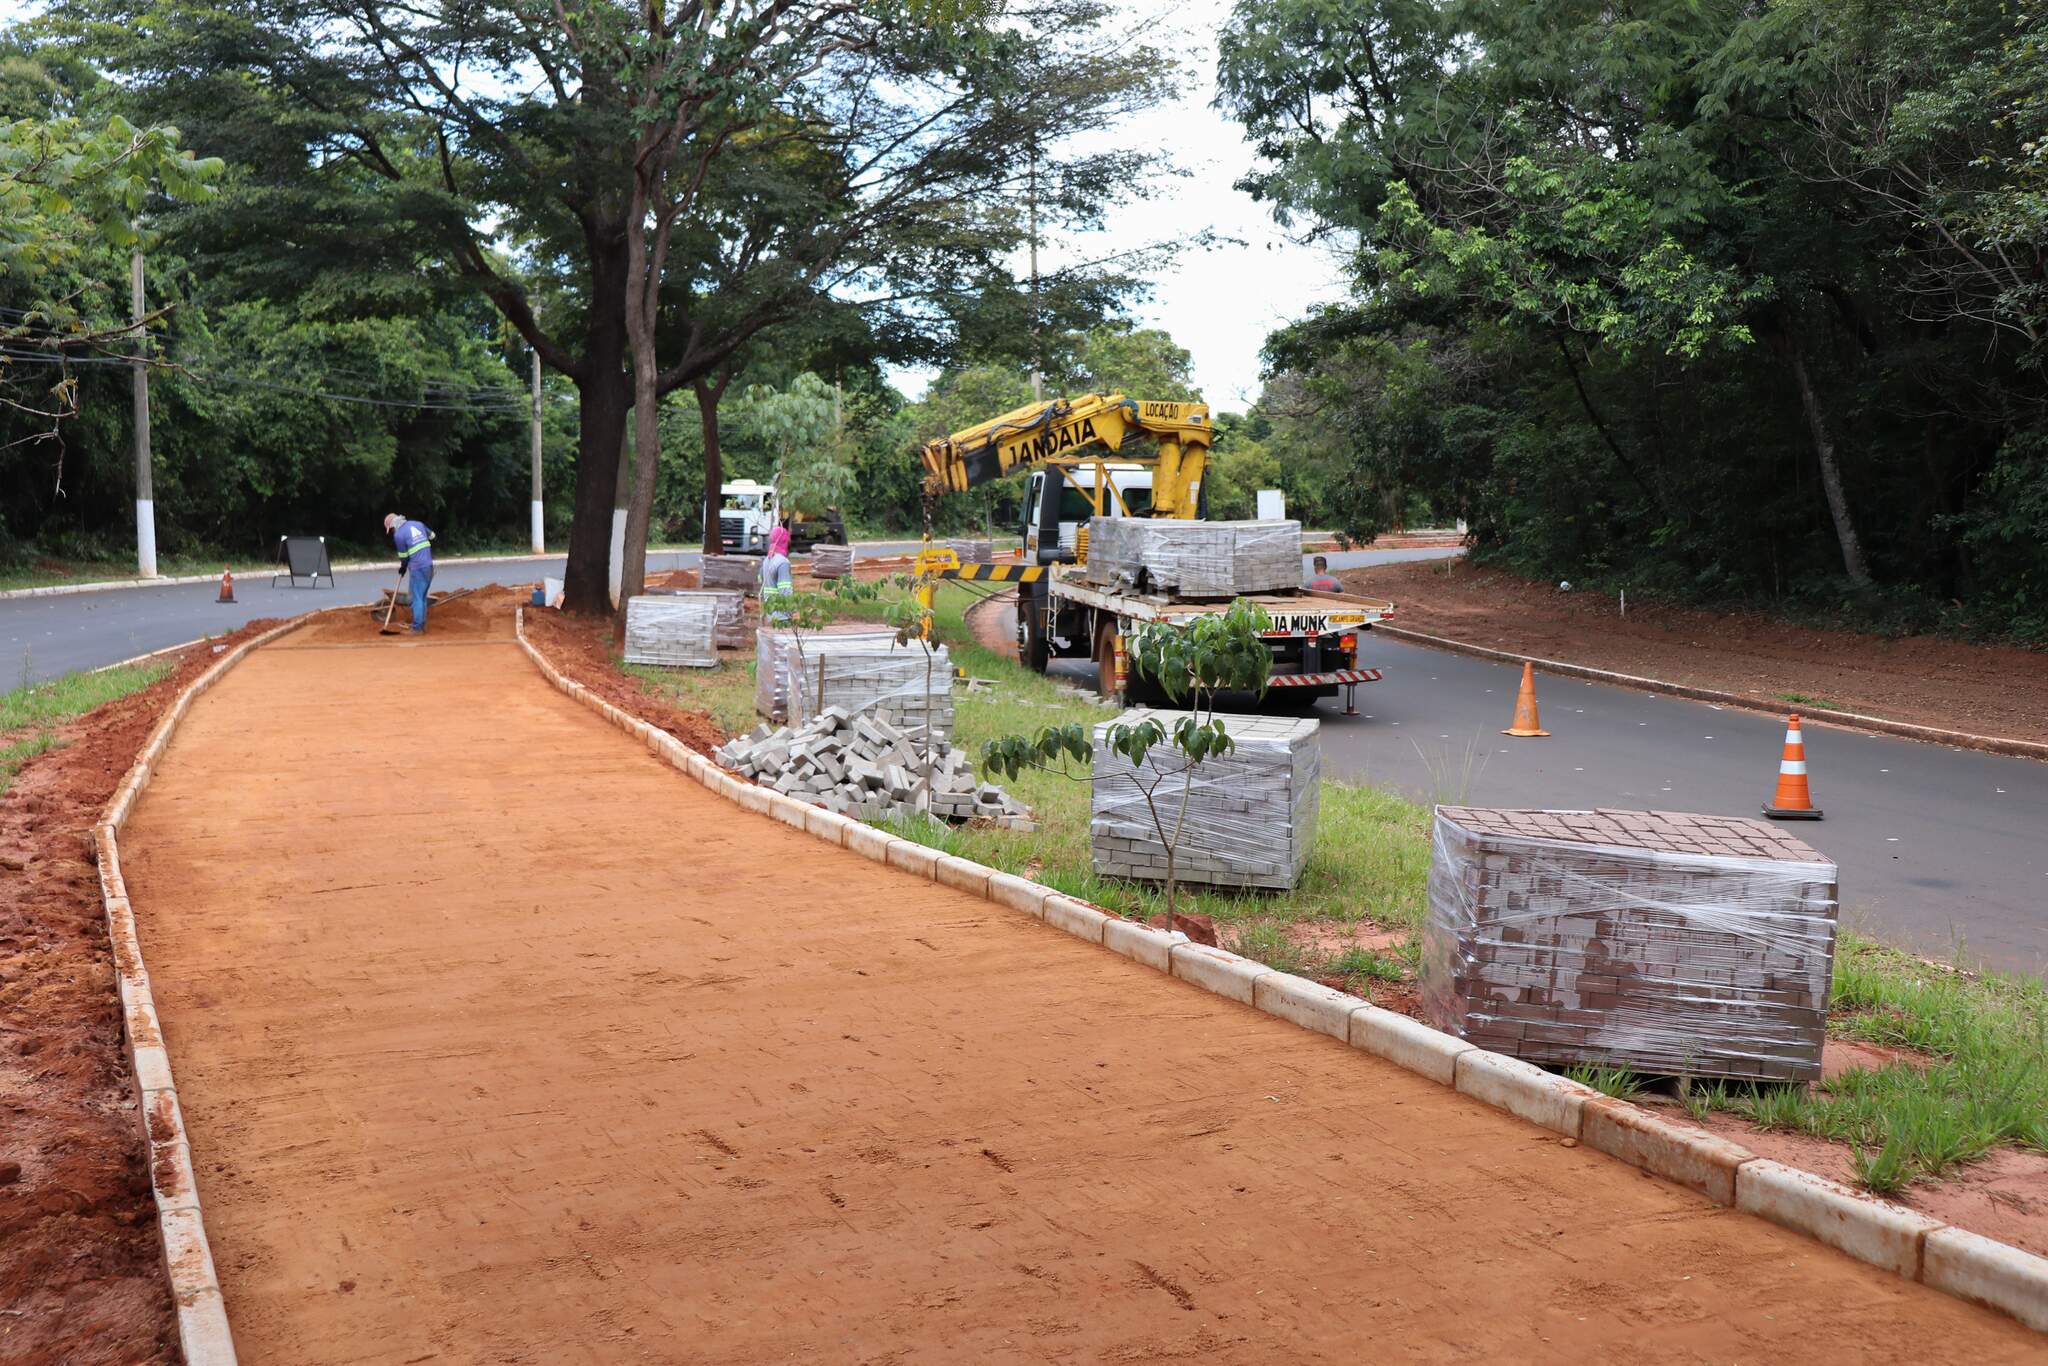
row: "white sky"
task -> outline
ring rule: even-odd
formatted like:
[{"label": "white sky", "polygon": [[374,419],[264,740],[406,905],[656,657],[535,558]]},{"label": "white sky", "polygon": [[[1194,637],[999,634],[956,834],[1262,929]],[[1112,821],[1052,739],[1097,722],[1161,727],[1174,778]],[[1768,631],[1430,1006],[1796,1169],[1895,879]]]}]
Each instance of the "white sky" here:
[{"label": "white sky", "polygon": [[[1340,262],[1328,248],[1292,241],[1261,206],[1233,187],[1255,159],[1241,126],[1212,107],[1215,92],[1216,36],[1231,8],[1231,0],[1122,0],[1120,21],[1134,33],[1179,57],[1185,93],[1125,125],[1111,140],[1119,145],[1157,148],[1191,175],[1168,179],[1154,198],[1120,204],[1110,212],[1104,232],[1068,241],[1051,240],[1041,248],[1041,268],[1050,272],[1065,263],[1092,260],[1206,227],[1241,243],[1188,254],[1158,279],[1152,297],[1134,310],[1143,325],[1164,328],[1193,355],[1196,384],[1217,410],[1241,410],[1257,399],[1261,387],[1259,351],[1271,329],[1301,316],[1314,303],[1343,297]],[[0,0],[0,24],[40,9],[35,0]],[[903,371],[893,378],[912,397],[922,393],[930,375]]]}]

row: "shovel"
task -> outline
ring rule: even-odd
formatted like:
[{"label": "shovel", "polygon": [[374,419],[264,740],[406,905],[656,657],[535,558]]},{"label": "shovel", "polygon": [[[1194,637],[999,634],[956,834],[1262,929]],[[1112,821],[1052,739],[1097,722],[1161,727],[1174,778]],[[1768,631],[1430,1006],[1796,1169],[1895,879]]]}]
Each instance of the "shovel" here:
[{"label": "shovel", "polygon": [[385,635],[395,635],[404,633],[403,628],[392,628],[391,621],[397,600],[397,590],[395,586],[391,591],[390,601],[379,631],[380,636]]}]

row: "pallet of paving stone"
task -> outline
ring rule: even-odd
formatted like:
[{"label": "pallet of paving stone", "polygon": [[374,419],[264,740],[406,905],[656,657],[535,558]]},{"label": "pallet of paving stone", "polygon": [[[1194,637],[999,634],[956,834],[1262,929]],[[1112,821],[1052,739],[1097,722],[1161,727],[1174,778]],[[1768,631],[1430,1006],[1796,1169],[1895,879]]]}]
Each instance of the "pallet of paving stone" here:
[{"label": "pallet of paving stone", "polygon": [[719,661],[715,640],[718,606],[711,596],[700,594],[689,598],[640,594],[627,601],[623,657],[626,663],[678,667],[716,667]]},{"label": "pallet of paving stone", "polygon": [[695,589],[649,589],[649,596],[672,598],[702,598],[712,601],[715,613],[714,643],[721,649],[742,649],[748,643],[744,593],[725,590],[718,591]]},{"label": "pallet of paving stone", "polygon": [[[1186,791],[1185,822],[1174,858],[1175,880],[1223,887],[1288,889],[1297,883],[1313,849],[1319,806],[1319,722],[1314,719],[1240,715],[1220,715],[1234,743],[1233,751],[1209,759],[1191,772],[1182,772],[1184,759],[1170,738],[1182,712],[1137,708],[1094,727],[1091,830],[1091,861],[1097,875],[1162,882],[1166,875],[1167,854],[1139,782],[1157,785],[1155,796],[1170,821],[1181,820],[1182,793]],[[1112,724],[1137,724],[1148,718],[1159,721],[1170,739],[1151,749],[1142,774],[1109,745]]]},{"label": "pallet of paving stone", "polygon": [[1429,1023],[1481,1046],[1537,1063],[1623,1065],[1641,1073],[1793,1081],[1819,1079],[1837,924],[1837,866],[1782,828],[1744,818],[1617,810],[1557,811],[1441,807],[1436,811],[1420,991]]},{"label": "pallet of paving stone", "polygon": [[798,660],[794,643],[784,648],[790,684],[789,719],[799,725],[831,706],[852,713],[879,716],[910,736],[949,739],[953,726],[953,673],[948,650],[942,644],[927,650],[916,642],[897,644],[893,637],[884,642],[809,650]]},{"label": "pallet of paving stone", "polygon": [[747,596],[759,597],[762,558],[757,556],[731,555],[704,555],[699,570],[700,588],[718,590],[736,590]]},{"label": "pallet of paving stone", "polygon": [[854,551],[850,545],[821,544],[813,547],[810,557],[810,573],[814,578],[825,579],[844,577],[853,573]]},{"label": "pallet of paving stone", "polygon": [[[799,639],[797,631],[764,626],[756,631],[756,681],[754,704],[756,713],[777,722],[788,718],[789,680],[793,651],[789,648]],[[875,648],[894,644],[895,632],[867,625],[843,623],[803,632],[801,638],[805,654],[841,648]]]},{"label": "pallet of paving stone", "polygon": [[1224,598],[1247,594],[1298,589],[1302,578],[1300,523],[1290,520],[1207,522],[1141,518],[1097,517],[1090,520],[1086,576],[1090,583],[1135,592],[1168,592],[1184,598]]},{"label": "pallet of paving stone", "polygon": [[984,564],[994,562],[992,542],[986,539],[956,539],[946,541],[945,545],[955,554],[962,564]]}]

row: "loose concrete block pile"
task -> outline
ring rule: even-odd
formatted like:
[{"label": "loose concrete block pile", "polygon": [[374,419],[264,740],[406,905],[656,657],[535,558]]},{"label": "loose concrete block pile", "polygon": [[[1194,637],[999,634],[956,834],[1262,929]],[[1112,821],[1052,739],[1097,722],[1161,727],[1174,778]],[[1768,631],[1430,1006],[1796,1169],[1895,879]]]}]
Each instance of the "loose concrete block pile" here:
[{"label": "loose concrete block pile", "polygon": [[714,757],[726,768],[801,801],[865,820],[912,816],[922,810],[939,819],[956,822],[981,820],[1017,830],[1035,830],[1029,811],[996,786],[977,782],[966,755],[942,740],[931,745],[929,757],[919,739],[878,716],[858,713],[834,704],[800,725],[773,730],[765,726],[714,751]]},{"label": "loose concrete block pile", "polygon": [[985,539],[957,539],[945,542],[946,546],[951,550],[963,564],[973,564],[992,563],[994,559],[992,541]]},{"label": "loose concrete block pile", "polygon": [[729,555],[704,555],[702,559],[699,574],[699,582],[702,588],[736,590],[748,596],[759,596],[759,581],[762,559],[755,556]]},{"label": "loose concrete block pile", "polygon": [[832,707],[881,717],[908,734],[949,739],[953,726],[953,671],[948,651],[940,644],[928,652],[917,643],[898,644],[891,638],[887,643],[833,648],[820,652],[806,648],[799,659],[794,643],[784,650],[789,677],[789,720],[798,725]]},{"label": "loose concrete block pile", "polygon": [[[773,721],[789,720],[790,674],[798,659],[793,647],[799,637],[794,630],[763,627],[756,632],[756,686],[754,704],[756,713]],[[895,632],[857,624],[837,624],[802,633],[804,656],[845,648],[878,649],[894,646]]]},{"label": "loose concrete block pile", "polygon": [[682,597],[639,595],[627,600],[623,658],[627,663],[687,667],[715,667],[719,661],[715,639],[718,605],[707,596]]},{"label": "loose concrete block pile", "polygon": [[1086,576],[1094,584],[1136,591],[1169,591],[1185,597],[1223,597],[1299,588],[1302,575],[1300,523],[1293,520],[1209,522],[1140,518],[1097,517],[1090,520]]},{"label": "loose concrete block pile", "polygon": [[1225,887],[1285,889],[1295,886],[1313,849],[1319,806],[1319,722],[1313,719],[1238,715],[1220,716],[1236,747],[1183,775],[1185,757],[1170,739],[1183,712],[1138,708],[1094,727],[1091,842],[1093,869],[1100,875],[1162,882],[1166,874],[1166,852],[1132,764],[1109,745],[1110,726],[1157,719],[1169,738],[1147,753],[1145,783],[1164,775],[1155,792],[1170,835],[1180,817],[1183,789],[1187,788],[1185,823],[1174,854],[1176,880]]},{"label": "loose concrete block pile", "polygon": [[853,572],[854,551],[850,545],[819,544],[812,549],[810,561],[810,573],[815,578],[823,579],[845,577]]},{"label": "loose concrete block pile", "polygon": [[735,591],[718,591],[683,589],[650,590],[650,596],[669,598],[689,598],[710,600],[715,610],[714,642],[720,649],[738,649],[746,646],[748,634],[745,613],[745,594]]},{"label": "loose concrete block pile", "polygon": [[1811,1081],[1819,1078],[1837,922],[1837,867],[1797,838],[1761,821],[1664,812],[1512,810],[1440,807],[1436,815],[1420,990],[1430,1023],[1483,1047],[1542,1064],[1607,1063],[1647,1073]]}]

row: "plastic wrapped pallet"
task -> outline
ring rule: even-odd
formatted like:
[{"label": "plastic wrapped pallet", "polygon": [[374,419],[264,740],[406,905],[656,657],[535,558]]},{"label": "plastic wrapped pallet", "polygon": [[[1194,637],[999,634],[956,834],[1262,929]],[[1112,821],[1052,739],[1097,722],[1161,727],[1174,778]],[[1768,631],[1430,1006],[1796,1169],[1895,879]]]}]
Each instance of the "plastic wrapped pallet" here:
[{"label": "plastic wrapped pallet", "polygon": [[826,649],[818,649],[814,640],[805,640],[801,659],[793,642],[783,649],[789,681],[789,717],[791,725],[801,725],[829,707],[843,708],[848,715],[877,715],[912,738],[950,739],[953,727],[952,666],[945,646],[934,646],[929,654],[918,644],[897,645],[892,637],[884,641],[844,645],[828,641]]},{"label": "plastic wrapped pallet", "polygon": [[708,596],[685,598],[666,596],[642,595],[628,599],[623,659],[628,663],[692,667],[715,667],[719,662],[715,641],[717,606]]},{"label": "plastic wrapped pallet", "polygon": [[650,596],[670,598],[702,598],[712,601],[715,612],[714,644],[721,649],[743,649],[747,642],[744,594],[737,591],[686,589],[650,590]]},{"label": "plastic wrapped pallet", "polygon": [[946,546],[951,550],[963,564],[976,564],[991,563],[993,559],[992,542],[986,539],[957,539],[945,542]]},{"label": "plastic wrapped pallet", "polygon": [[[788,718],[790,645],[798,638],[793,630],[762,627],[756,631],[756,686],[754,703],[757,714],[779,722]],[[894,632],[856,624],[836,624],[802,634],[806,654],[841,648],[882,648],[894,643]]]},{"label": "plastic wrapped pallet", "polygon": [[1145,783],[1164,774],[1155,793],[1172,833],[1188,783],[1185,819],[1174,860],[1176,880],[1217,886],[1286,889],[1295,886],[1313,848],[1319,805],[1319,722],[1314,719],[1221,714],[1235,748],[1182,775],[1183,757],[1170,737],[1183,712],[1138,708],[1094,728],[1091,846],[1093,869],[1098,875],[1156,881],[1166,878],[1166,852],[1131,763],[1108,744],[1109,726],[1157,719],[1169,737],[1147,754]]},{"label": "plastic wrapped pallet", "polygon": [[705,589],[737,590],[748,596],[758,597],[762,558],[757,556],[725,555],[707,555],[702,557],[699,578],[700,586]]},{"label": "plastic wrapped pallet", "polygon": [[1092,583],[1137,591],[1165,591],[1193,599],[1298,589],[1302,576],[1300,523],[1292,520],[1209,522],[1140,518],[1096,517],[1090,521],[1086,574]]},{"label": "plastic wrapped pallet", "polygon": [[820,544],[812,548],[810,562],[810,573],[815,578],[840,578],[852,573],[854,555],[853,548],[849,545]]},{"label": "plastic wrapped pallet", "polygon": [[1837,923],[1837,870],[1825,857],[1779,828],[1751,819],[1634,811],[1533,811],[1440,807],[1436,813],[1420,989],[1429,1022],[1485,1048],[1544,1064],[1605,1063],[1647,1073],[1809,1081],[1819,1078]]}]

